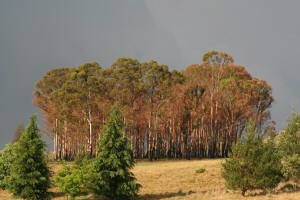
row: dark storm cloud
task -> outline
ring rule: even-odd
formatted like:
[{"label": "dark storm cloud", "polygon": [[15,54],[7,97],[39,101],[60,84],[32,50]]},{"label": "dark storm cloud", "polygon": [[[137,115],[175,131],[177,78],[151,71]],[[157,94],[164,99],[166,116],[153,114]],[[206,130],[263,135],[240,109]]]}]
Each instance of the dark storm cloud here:
[{"label": "dark storm cloud", "polygon": [[285,126],[285,121],[291,110],[292,105],[295,105],[296,111],[300,112],[300,93],[298,92],[299,82],[298,77],[300,73],[299,67],[300,63],[299,54],[300,56],[300,15],[299,11],[300,5],[300,1],[249,1],[171,1],[151,1],[149,0],[147,4],[157,24],[165,27],[174,34],[176,40],[181,52],[184,66],[194,63],[200,63],[202,54],[210,50],[215,50],[224,51],[232,54],[237,64],[244,65],[251,74],[255,77],[267,80],[269,84],[273,87],[273,93],[275,100],[272,109],[272,118],[278,123],[277,128],[280,129]]},{"label": "dark storm cloud", "polygon": [[165,63],[172,67],[182,65],[179,49],[171,32],[157,26],[144,2],[139,0],[131,1],[70,1],[0,1],[0,8],[0,61],[0,79],[1,95],[0,104],[1,108],[0,119],[1,130],[0,147],[9,142],[19,121],[26,121],[29,116],[38,110],[31,104],[35,81],[42,79],[43,74],[53,68],[64,66],[77,66],[85,62],[94,61],[99,62],[102,67],[106,67],[119,57],[134,57],[143,61],[154,59],[161,63]]},{"label": "dark storm cloud", "polygon": [[0,124],[1,128],[0,147],[9,142],[19,121],[26,121],[29,116],[38,110],[31,104],[35,81],[42,79],[43,74],[53,68],[64,66],[77,66],[85,62],[94,61],[99,62],[101,66],[107,67],[118,57],[133,57],[143,61],[154,59],[167,65],[171,68],[183,69],[189,64],[201,62],[202,54],[210,50],[216,50],[225,51],[232,54],[238,64],[244,65],[255,77],[265,79],[273,86],[275,101],[272,110],[272,118],[279,123],[278,128],[283,126],[293,103],[298,111],[300,106],[299,100],[298,84],[300,45],[300,15],[298,11],[300,2],[296,1],[173,1],[143,1],[139,0],[123,1],[83,1],[79,0],[59,1],[30,1],[5,0],[0,2]]}]

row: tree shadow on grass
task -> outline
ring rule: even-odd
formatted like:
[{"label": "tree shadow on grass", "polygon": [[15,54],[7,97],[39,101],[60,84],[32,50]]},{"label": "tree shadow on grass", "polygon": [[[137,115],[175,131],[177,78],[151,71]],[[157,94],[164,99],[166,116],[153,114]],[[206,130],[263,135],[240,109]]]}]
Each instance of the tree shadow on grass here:
[{"label": "tree shadow on grass", "polygon": [[266,192],[268,191],[263,191],[263,190],[252,192],[254,191],[249,191],[249,193],[245,196],[263,196],[267,194],[273,195],[277,195],[283,193],[295,193],[300,191],[300,187],[296,185],[290,184],[286,184],[278,189],[272,191]]},{"label": "tree shadow on grass", "polygon": [[[140,195],[138,196],[137,200],[158,200],[173,197],[182,197],[195,193],[194,191],[184,192],[180,191],[172,193],[151,194]],[[76,198],[76,199],[81,200],[109,200],[103,196],[99,195],[100,196],[95,195],[97,196],[91,195],[87,195],[89,196],[81,196]],[[52,192],[51,194],[53,198],[61,197],[65,196],[65,194],[61,192]]]},{"label": "tree shadow on grass", "polygon": [[154,194],[150,194],[140,195],[138,199],[139,200],[157,200],[173,197],[181,197],[189,195],[196,192],[192,191],[190,191],[185,193],[180,190],[181,191],[179,191],[175,193],[168,193]]},{"label": "tree shadow on grass", "polygon": [[75,198],[78,200],[110,200],[104,196],[100,195],[88,195],[86,196],[82,196]]},{"label": "tree shadow on grass", "polygon": [[258,196],[265,196],[267,193],[267,191],[247,191],[246,195],[245,196],[253,197]]},{"label": "tree shadow on grass", "polygon": [[289,184],[286,184],[282,187],[279,189],[278,193],[291,193],[298,192],[300,191],[300,187],[298,185],[294,184],[293,184],[287,183]]},{"label": "tree shadow on grass", "polygon": [[50,192],[50,194],[53,198],[62,197],[66,195],[62,192]]},{"label": "tree shadow on grass", "polygon": [[[84,195],[81,195],[77,197],[76,198],[76,199],[81,200],[108,200],[105,197],[101,196],[87,195],[88,194]],[[67,198],[66,194],[65,194],[62,192],[51,192],[51,196],[54,198],[64,197]]]}]

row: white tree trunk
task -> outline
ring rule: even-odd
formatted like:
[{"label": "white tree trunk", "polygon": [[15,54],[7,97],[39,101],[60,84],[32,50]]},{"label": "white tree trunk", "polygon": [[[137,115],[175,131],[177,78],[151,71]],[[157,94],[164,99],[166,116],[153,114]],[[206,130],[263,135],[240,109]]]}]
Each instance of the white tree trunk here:
[{"label": "white tree trunk", "polygon": [[55,134],[53,139],[54,147],[54,158],[56,161],[57,157],[57,151],[58,143],[57,145],[58,140],[57,135],[58,123],[58,119],[56,119],[55,124]]},{"label": "white tree trunk", "polygon": [[89,141],[90,149],[90,153],[92,153],[92,122],[89,120],[88,119],[89,123]]},{"label": "white tree trunk", "polygon": [[90,155],[92,155],[92,115],[91,111],[92,113],[91,108],[91,93],[89,89],[88,100],[87,98],[88,110],[88,114],[87,118],[88,118],[87,120],[89,124],[89,143],[88,143],[89,145]]}]

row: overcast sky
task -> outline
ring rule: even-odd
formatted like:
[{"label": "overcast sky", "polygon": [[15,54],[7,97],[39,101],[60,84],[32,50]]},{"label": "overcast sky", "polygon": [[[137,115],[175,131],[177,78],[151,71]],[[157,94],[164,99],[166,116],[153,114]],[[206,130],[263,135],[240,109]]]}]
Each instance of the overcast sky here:
[{"label": "overcast sky", "polygon": [[246,1],[236,0],[217,1],[212,0],[202,1],[151,0],[147,1],[137,0],[94,1],[84,0],[50,0],[0,0],[0,144],[0,148],[11,141],[14,132],[18,123],[23,121],[26,125],[30,116],[38,110],[32,103],[34,83],[42,77],[50,69],[65,66],[71,67],[80,65],[86,62],[97,61],[102,67],[106,67],[119,57],[133,57],[145,62],[153,58],[162,64],[167,64],[170,69],[185,69],[189,64],[201,63],[202,55],[206,52],[211,50],[224,51],[233,55],[236,64],[243,65],[254,77],[266,80],[273,88],[273,94],[275,101],[271,109],[272,119],[277,122],[277,130],[283,128],[294,103],[296,112],[300,112],[300,76],[300,1],[250,0]]}]

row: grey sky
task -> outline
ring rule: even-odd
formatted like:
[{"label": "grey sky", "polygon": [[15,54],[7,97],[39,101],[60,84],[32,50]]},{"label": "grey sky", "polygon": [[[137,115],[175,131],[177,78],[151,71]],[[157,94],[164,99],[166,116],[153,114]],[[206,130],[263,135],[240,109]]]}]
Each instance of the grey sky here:
[{"label": "grey sky", "polygon": [[35,0],[1,0],[0,5],[0,141],[0,148],[10,141],[18,122],[23,121],[27,124],[29,116],[38,110],[31,103],[34,83],[52,68],[64,66],[77,66],[85,62],[96,61],[103,67],[107,67],[118,57],[133,57],[143,61],[153,59],[168,65],[172,69],[182,69],[193,63],[200,63],[203,53],[212,50],[224,51],[232,54],[237,64],[244,65],[251,74],[255,77],[267,80],[272,87],[275,100],[272,109],[272,118],[278,123],[277,128],[281,129],[285,124],[286,119],[291,110],[291,105],[295,104],[296,112],[300,110],[299,78],[300,54],[300,1],[251,0],[245,1],[234,0],[218,1],[211,0],[203,1],[148,0],[150,1],[134,0],[129,1],[121,0],[110,1],[54,0],[49,1]]}]

